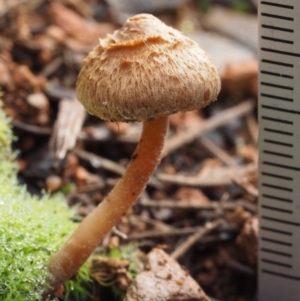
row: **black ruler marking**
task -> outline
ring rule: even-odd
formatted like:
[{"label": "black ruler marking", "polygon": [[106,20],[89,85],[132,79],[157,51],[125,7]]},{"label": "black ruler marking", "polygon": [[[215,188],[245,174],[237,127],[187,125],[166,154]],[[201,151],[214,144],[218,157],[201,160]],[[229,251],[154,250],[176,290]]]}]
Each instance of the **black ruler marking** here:
[{"label": "black ruler marking", "polygon": [[261,230],[268,231],[274,233],[280,234],[288,236],[292,236],[292,232],[288,231],[278,230],[276,227],[276,229],[269,227],[261,226]]},{"label": "black ruler marking", "polygon": [[267,98],[273,99],[280,100],[288,102],[293,102],[293,99],[291,98],[283,97],[270,94],[264,93],[260,93],[260,96]]},{"label": "black ruler marking", "polygon": [[280,15],[267,13],[262,12],[261,15],[262,16],[272,18],[284,20],[289,21],[294,21],[294,18]]},{"label": "black ruler marking", "polygon": [[280,89],[293,91],[294,90],[293,87],[281,85],[271,83],[267,82],[261,82],[260,84],[264,86],[272,87],[274,88],[278,88]]},{"label": "black ruler marking", "polygon": [[268,274],[272,274],[271,275],[280,277],[289,279],[293,280],[300,281],[300,277],[298,277],[291,275],[275,272],[270,270],[262,269],[261,268],[261,272]]},{"label": "black ruler marking", "polygon": [[276,244],[288,246],[292,247],[292,243],[288,243],[283,241],[277,240],[272,239],[264,237],[261,237],[261,240],[268,242],[274,243]]},{"label": "black ruler marking", "polygon": [[270,25],[262,24],[262,28],[270,29],[275,30],[281,31],[285,32],[294,33],[294,30],[289,28],[286,28],[275,26]]},{"label": "black ruler marking", "polygon": [[282,51],[277,49],[267,48],[263,47],[262,46],[261,51],[275,53],[289,56],[296,57],[300,57],[300,54],[298,53],[290,52],[286,51]]},{"label": "black ruler marking", "polygon": [[263,219],[271,221],[280,223],[289,225],[299,227],[300,225],[300,223],[289,221],[284,220],[271,217],[263,215],[263,216],[260,217],[263,218]]},{"label": "black ruler marking", "polygon": [[261,70],[261,74],[264,74],[273,76],[285,78],[289,79],[293,79],[294,77],[295,76],[284,74],[273,72],[268,71],[264,70]]},{"label": "black ruler marking", "polygon": [[300,171],[300,168],[298,167],[290,166],[282,164],[275,163],[273,162],[264,161],[261,163],[267,165],[281,168],[295,171]]},{"label": "black ruler marking", "polygon": [[271,210],[284,213],[288,214],[292,214],[293,212],[292,210],[288,210],[284,209],[271,206],[264,205],[260,205],[262,206],[260,207],[268,210]]},{"label": "black ruler marking", "polygon": [[282,123],[286,124],[293,125],[293,122],[288,120],[284,120],[277,118],[265,116],[262,116],[262,119],[274,122]]},{"label": "black ruler marking", "polygon": [[268,1],[261,1],[261,4],[264,5],[272,6],[277,7],[288,9],[292,9],[293,11],[294,7],[295,6],[280,4]]},{"label": "black ruler marking", "polygon": [[292,254],[284,252],[282,252],[275,250],[267,248],[260,248],[261,251],[272,254],[278,255],[280,256],[292,258]]},{"label": "black ruler marking", "polygon": [[277,107],[275,107],[267,105],[261,105],[261,108],[263,108],[271,110],[279,111],[287,113],[300,115],[300,111],[291,110]]},{"label": "black ruler marking", "polygon": [[[293,159],[293,156],[291,155],[286,154],[282,153],[280,153],[272,151],[267,150],[263,150],[263,153],[276,156],[280,157]],[[280,178],[284,179],[285,178],[286,180],[286,177],[275,175],[272,176]],[[266,173],[265,174],[266,176]]]},{"label": "black ruler marking", "polygon": [[267,194],[262,194],[263,197],[268,199],[272,199],[272,200],[284,202],[289,203],[293,203],[293,200],[288,198],[284,198],[280,197]]},{"label": "black ruler marking", "polygon": [[289,67],[289,68],[293,68],[294,66],[294,65],[289,63],[285,63],[278,61],[270,60],[266,59],[262,59],[261,62],[271,64],[282,66]]},{"label": "black ruler marking", "polygon": [[[293,181],[293,178],[291,177],[284,176],[280,175],[267,172],[261,172],[261,174],[268,177],[272,177],[274,178],[286,180],[291,181]],[[266,152],[265,150],[264,152]]]},{"label": "black ruler marking", "polygon": [[261,258],[261,262],[262,262],[275,265],[288,268],[292,268],[292,265],[288,264],[275,261],[263,258]]},{"label": "black ruler marking", "polygon": [[266,36],[261,36],[262,39],[267,40],[268,40],[281,43],[293,45],[294,43],[293,41],[289,40],[275,38]]},{"label": "black ruler marking", "polygon": [[262,186],[275,189],[289,192],[293,192],[293,189],[289,188],[276,185],[274,185],[267,183],[262,183]]},{"label": "black ruler marking", "polygon": [[289,136],[293,136],[293,133],[292,132],[288,132],[274,129],[268,128],[264,128],[264,131],[269,132],[270,132],[283,135]]},{"label": "black ruler marking", "polygon": [[288,143],[280,142],[276,140],[266,139],[264,139],[264,142],[272,144],[277,145],[288,147],[293,147],[293,144]]}]

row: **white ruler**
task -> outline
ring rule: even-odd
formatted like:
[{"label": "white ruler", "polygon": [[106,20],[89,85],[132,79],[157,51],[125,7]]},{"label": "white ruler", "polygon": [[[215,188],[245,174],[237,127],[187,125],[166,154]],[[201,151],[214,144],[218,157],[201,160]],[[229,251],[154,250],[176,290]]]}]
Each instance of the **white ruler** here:
[{"label": "white ruler", "polygon": [[259,55],[260,70],[259,75],[259,152],[260,156],[259,165],[259,189],[260,193],[259,202],[260,228],[259,255],[259,267],[258,271],[259,277],[258,301],[300,301],[300,295],[300,0],[269,0],[267,1],[259,1],[259,34],[260,38]]}]

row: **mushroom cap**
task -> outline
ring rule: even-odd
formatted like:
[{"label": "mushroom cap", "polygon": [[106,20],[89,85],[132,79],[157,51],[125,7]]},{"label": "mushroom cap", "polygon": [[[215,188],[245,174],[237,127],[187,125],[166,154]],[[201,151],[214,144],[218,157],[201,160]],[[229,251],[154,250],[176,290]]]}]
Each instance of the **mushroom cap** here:
[{"label": "mushroom cap", "polygon": [[198,44],[150,14],[139,14],[128,19],[121,28],[104,39],[100,39],[99,44],[90,52],[78,77],[76,90],[78,98],[90,114],[95,115],[104,120],[119,121],[141,121],[148,120],[180,111],[188,111],[204,107],[216,99],[220,89],[220,80],[216,69],[210,57],[200,48]]}]

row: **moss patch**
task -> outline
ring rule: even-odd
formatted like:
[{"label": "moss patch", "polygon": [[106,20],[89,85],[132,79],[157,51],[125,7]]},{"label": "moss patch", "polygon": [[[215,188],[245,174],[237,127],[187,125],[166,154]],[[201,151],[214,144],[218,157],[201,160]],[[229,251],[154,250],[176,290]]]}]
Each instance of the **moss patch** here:
[{"label": "moss patch", "polygon": [[[72,222],[73,211],[68,208],[64,198],[59,195],[51,198],[46,194],[41,200],[29,194],[24,186],[18,185],[16,173],[17,169],[14,160],[14,156],[11,150],[11,145],[13,138],[10,127],[10,123],[0,108],[0,247],[0,301],[34,301],[43,300],[42,295],[46,286],[46,280],[47,270],[45,267],[49,258],[66,240],[72,231],[76,228],[76,224]],[[84,275],[79,275],[79,279],[89,280],[85,270]],[[72,288],[83,289],[73,282]]]}]

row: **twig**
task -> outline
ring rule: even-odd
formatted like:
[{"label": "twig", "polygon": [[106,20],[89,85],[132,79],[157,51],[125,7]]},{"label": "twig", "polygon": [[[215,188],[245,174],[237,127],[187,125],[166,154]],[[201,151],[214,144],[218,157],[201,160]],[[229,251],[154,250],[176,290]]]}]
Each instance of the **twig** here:
[{"label": "twig", "polygon": [[249,267],[228,256],[224,261],[226,265],[226,266],[239,272],[245,274],[252,276],[256,275],[255,274],[255,272]]},{"label": "twig", "polygon": [[233,201],[220,202],[216,201],[211,201],[206,204],[200,204],[181,201],[179,202],[175,200],[158,200],[160,201],[145,199],[147,198],[142,198],[139,202],[140,205],[146,207],[164,208],[173,209],[178,209],[189,210],[193,209],[198,210],[210,210],[221,209],[219,208],[233,210],[237,207],[240,206],[253,213],[257,211],[257,207],[253,204],[243,200]]},{"label": "twig", "polygon": [[257,188],[251,183],[250,183],[248,179],[245,175],[241,177],[234,175],[232,178],[235,183],[241,187],[249,194],[255,197],[256,199],[259,195],[259,192]]},{"label": "twig", "polygon": [[202,227],[184,227],[186,228],[179,229],[175,229],[164,231],[160,230],[156,230],[146,231],[142,233],[140,233],[134,234],[129,236],[128,239],[133,240],[139,240],[149,238],[172,236],[177,236],[188,235],[196,232],[204,228]]},{"label": "twig", "polygon": [[48,77],[56,72],[59,67],[64,63],[63,58],[59,57],[57,57],[49,62],[43,69],[40,73],[40,75],[47,77]]},{"label": "twig", "polygon": [[171,257],[175,259],[177,259],[183,256],[198,240],[207,234],[218,228],[222,223],[222,221],[221,220],[217,220],[212,223],[208,223],[198,231],[187,238],[176,250],[172,252]]},{"label": "twig", "polygon": [[52,129],[48,127],[42,127],[34,125],[27,124],[21,121],[14,119],[13,122],[14,127],[15,127],[21,130],[38,135],[49,135],[52,133]]},{"label": "twig", "polygon": [[258,167],[254,164],[249,164],[245,166],[227,167],[206,167],[202,169],[198,175],[194,176],[189,176],[178,174],[173,175],[165,174],[158,174],[157,177],[160,180],[164,182],[173,184],[189,186],[198,187],[219,186],[232,184],[234,178],[241,178],[248,174],[256,171]]},{"label": "twig", "polygon": [[[227,153],[212,141],[204,137],[202,138],[201,139],[201,143],[212,153],[220,160],[228,166],[233,168],[237,168],[238,164],[234,161],[232,160],[230,156],[227,155]],[[258,191],[256,187],[249,182],[247,177],[244,174],[244,177],[240,177],[233,173],[232,177],[232,181],[234,182],[247,192],[255,197],[258,197]],[[256,161],[255,164],[257,163]]]},{"label": "twig", "polygon": [[257,146],[258,140],[258,126],[257,122],[254,117],[253,115],[247,115],[246,118],[246,124],[252,139],[254,146]]},{"label": "twig", "polygon": [[49,143],[50,151],[51,155],[56,158],[60,159],[64,158],[68,150],[70,150],[75,146],[77,138],[80,132],[86,115],[85,110],[81,104],[74,95],[74,99],[62,99],[60,103],[58,116],[54,126],[53,132]]},{"label": "twig", "polygon": [[112,232],[112,234],[116,235],[125,240],[128,238],[127,234],[124,233],[118,229],[116,228],[118,227],[113,227]]},{"label": "twig", "polygon": [[135,221],[135,223],[137,223],[141,221],[155,227],[157,229],[152,231],[154,232],[156,231],[159,232],[166,232],[173,231],[174,227],[170,226],[172,225],[165,224],[165,223],[155,219],[152,219],[144,215],[139,215],[138,217],[133,215],[129,217],[131,222]]},{"label": "twig", "polygon": [[201,137],[200,139],[200,143],[206,148],[216,157],[227,166],[237,166],[237,165],[233,159],[221,148],[212,141],[209,139],[205,137]]},{"label": "twig", "polygon": [[230,121],[234,119],[248,114],[253,110],[254,106],[254,101],[246,101],[239,104],[232,108],[225,110],[214,116],[204,121],[201,128],[197,128],[191,127],[185,130],[179,132],[175,135],[167,139],[165,147],[163,151],[163,157],[167,156],[170,153],[186,144],[191,142],[198,137],[202,136],[206,133],[226,124]]},{"label": "twig", "polygon": [[83,160],[88,161],[91,165],[100,167],[115,173],[122,176],[125,171],[125,168],[119,164],[107,159],[94,154],[78,148],[73,149],[73,153]]},{"label": "twig", "polygon": [[[198,232],[202,229],[203,231],[203,227],[186,227],[184,228],[179,228],[181,229],[175,228],[164,231],[153,230],[140,233],[133,234],[129,236],[128,235],[128,240],[140,240],[150,238],[158,238],[176,236],[180,236],[194,234]],[[208,243],[218,241],[223,241],[229,239],[230,239],[231,235],[229,234],[233,234],[234,236],[238,233],[239,229],[236,227],[229,225],[224,225],[224,229],[222,226],[222,231],[215,235],[208,235],[204,237],[201,237],[198,242],[204,243]]]},{"label": "twig", "polygon": [[[74,155],[75,154],[80,158],[87,161],[92,165],[97,165],[100,167],[115,173],[122,176],[125,171],[125,167],[122,166],[108,159],[99,156],[89,152],[76,148],[73,151]],[[162,187],[162,184],[157,181],[156,179],[152,178],[151,178],[149,182],[149,184],[155,187]]]}]

